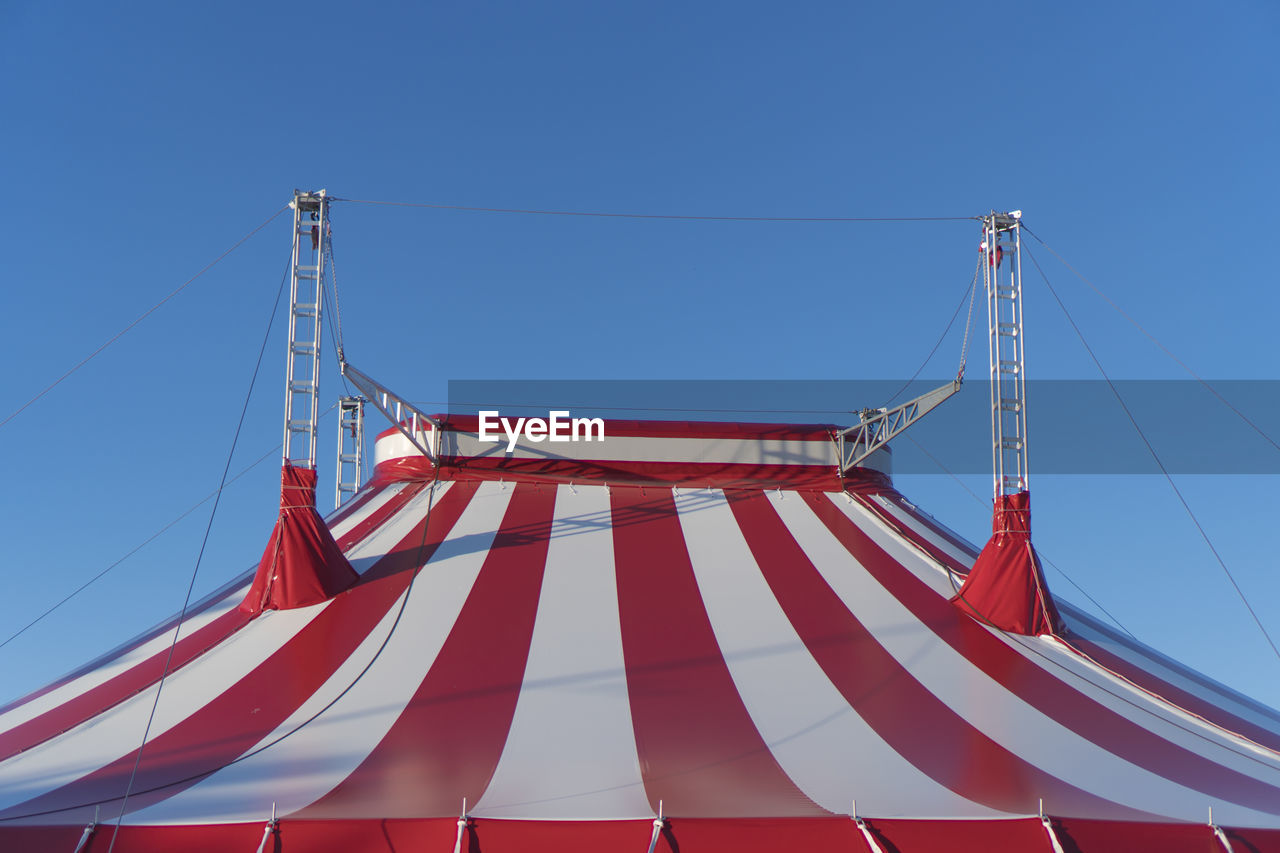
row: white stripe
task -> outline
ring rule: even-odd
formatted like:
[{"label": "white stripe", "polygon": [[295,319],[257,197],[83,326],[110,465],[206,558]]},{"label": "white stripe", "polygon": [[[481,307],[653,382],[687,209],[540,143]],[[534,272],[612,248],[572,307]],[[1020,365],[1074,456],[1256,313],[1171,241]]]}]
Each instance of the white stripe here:
[{"label": "white stripe", "polygon": [[[1124,680],[1094,666],[1053,640],[991,632],[1031,662],[1109,709],[1177,745],[1210,760],[1273,785],[1280,785],[1280,760],[1270,750],[1262,750],[1153,697]],[[906,565],[918,564],[917,575],[934,576],[928,569],[936,564],[895,536],[879,533],[883,528],[878,524],[863,526],[867,533],[890,554]],[[861,507],[845,512],[870,520],[876,516]]]},{"label": "white stripe", "polygon": [[[1135,766],[1051,720],[984,673],[915,618],[911,612],[864,570],[801,499],[774,503],[795,537],[837,595],[894,658],[931,692],[974,727],[1011,752],[1060,779],[1097,796],[1141,810],[1178,819],[1192,819],[1203,811],[1208,797]],[[835,496],[834,504],[906,569],[926,570],[924,559],[915,548],[888,534],[867,510]],[[1280,817],[1223,803],[1235,822],[1245,825],[1278,825]],[[1068,817],[1063,808],[1046,797],[1047,810]]]},{"label": "white stripe", "polygon": [[[278,814],[287,815],[315,802],[348,777],[380,743],[409,702],[438,655],[463,606],[488,553],[512,492],[494,483],[483,483],[428,564],[429,570],[417,574],[397,624],[400,604],[394,606],[354,653],[294,714],[247,752],[262,751],[211,776],[186,791],[132,816],[130,823],[221,823],[246,821],[262,814],[264,803],[276,802]],[[415,524],[424,516],[426,491],[396,517]],[[360,675],[377,654],[373,666]],[[377,652],[389,634],[384,650]]]},{"label": "white stripe", "polygon": [[[5,731],[32,719],[118,676],[158,653],[166,652],[173,643],[175,628],[159,635],[44,695],[13,709],[0,717],[0,731]],[[247,582],[230,591],[219,601],[204,611],[187,619],[181,627],[181,637],[188,637],[222,615],[238,606],[248,588]],[[368,517],[402,489],[405,484],[392,484],[332,529],[335,539]]]},{"label": "white stripe", "polygon": [[[847,702],[808,651],[766,582],[722,493],[695,492],[678,498],[679,517],[701,595],[723,657],[749,714],[780,766],[806,795],[829,811],[846,814],[854,798],[869,813],[881,817],[938,815],[988,818],[1004,814],[960,797],[915,768],[890,747]],[[781,503],[800,503],[800,498],[792,493]]]},{"label": "white stripe", "polygon": [[[871,498],[876,504],[889,514],[902,526],[910,530],[949,556],[962,566],[970,567],[981,548],[974,546],[954,531],[948,530],[956,539],[966,543],[972,551],[956,545],[947,538],[941,535],[897,501],[883,495],[876,495]],[[933,518],[935,524],[944,527],[939,521]],[[917,508],[915,512],[924,513]]]},{"label": "white stripe", "polygon": [[[68,783],[118,759],[138,747],[158,686],[153,686],[71,730],[0,763],[0,808],[6,808]],[[286,611],[267,611],[239,632],[232,635],[190,665],[168,675],[150,732],[151,741],[198,711],[268,658],[303,628],[330,602],[309,607]]]},{"label": "white stripe", "polygon": [[650,818],[653,813],[644,789],[631,720],[620,629],[609,496],[603,486],[558,487],[557,493],[548,557],[524,679],[506,744],[490,785],[471,813],[478,817],[547,819],[571,816],[582,819]]},{"label": "white stripe", "polygon": [[[791,466],[832,469],[836,465],[835,446],[826,436],[809,439],[746,437],[640,436],[608,435],[602,441],[532,442],[522,434],[512,453],[507,454],[508,439],[499,427],[497,442],[480,442],[477,433],[448,430],[442,434],[442,456],[470,458],[561,459],[588,462],[656,462],[676,465],[694,463]],[[421,453],[399,431],[379,438],[375,444],[375,463],[407,457],[420,457]],[[861,463],[860,467],[891,473],[891,454],[888,447],[883,447]]]},{"label": "white stripe", "polygon": [[[1197,680],[1179,671],[1173,663],[1155,651],[1138,649],[1136,642],[1101,630],[1096,619],[1059,597],[1057,602],[1071,629],[1101,645],[1132,664],[1221,708],[1280,735],[1280,721],[1249,705],[1247,698],[1236,695],[1229,688],[1209,682]],[[950,554],[965,565],[970,565],[973,558],[954,546],[897,503],[882,496],[875,496],[875,502],[928,542]],[[1187,719],[1182,715],[1152,706],[1152,709],[1168,718]],[[1128,695],[1132,690],[1118,680],[1113,685]],[[1151,705],[1143,695],[1142,704]],[[1075,667],[1083,672],[1090,667]]]},{"label": "white stripe", "polygon": [[391,484],[383,488],[360,507],[335,524],[330,526],[330,532],[335,540],[339,539],[353,528],[367,519],[382,508],[405,489],[410,484],[402,482]]},{"label": "white stripe", "polygon": [[[45,713],[131,669],[155,655],[165,653],[173,643],[175,632],[180,629],[175,627],[71,681],[0,716],[0,731],[6,731]],[[225,613],[236,608],[244,597],[248,584],[233,590],[205,611],[190,618],[180,626],[182,637],[190,636]]]},{"label": "white stripe", "polygon": [[[5,808],[70,782],[116,760],[137,746],[145,727],[158,686],[154,685],[78,726],[0,764],[0,808]],[[332,603],[327,601],[312,606],[285,611],[267,610],[244,627],[186,666],[168,675],[149,735],[151,741],[185,720],[265,661]],[[410,511],[395,517],[353,550],[364,555],[354,562],[372,563],[403,538],[420,514]],[[410,505],[421,503],[425,512],[425,495],[419,495]],[[40,779],[40,788],[32,789],[31,779]]]},{"label": "white stripe", "polygon": [[1148,672],[1202,699],[1208,703],[1222,708],[1241,718],[1280,735],[1280,721],[1263,709],[1253,707],[1248,698],[1238,694],[1230,688],[1208,679],[1200,680],[1180,670],[1178,665],[1158,652],[1138,642],[1105,629],[1096,618],[1058,599],[1059,609],[1065,611],[1072,630],[1127,661],[1137,668]]}]

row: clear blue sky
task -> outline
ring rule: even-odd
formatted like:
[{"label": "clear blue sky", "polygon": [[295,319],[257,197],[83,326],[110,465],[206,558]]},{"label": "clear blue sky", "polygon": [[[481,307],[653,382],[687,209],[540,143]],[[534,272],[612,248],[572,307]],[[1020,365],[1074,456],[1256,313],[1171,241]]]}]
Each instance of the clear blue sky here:
[{"label": "clear blue sky", "polygon": [[[327,188],[339,197],[498,207],[741,216],[964,216],[1021,207],[1030,226],[1204,377],[1280,379],[1275,343],[1278,7],[1262,0],[1199,9],[1159,3],[980,6],[957,4],[538,3],[316,4],[94,4],[14,0],[0,7],[0,111],[5,121],[2,333],[7,364],[2,418],[286,203],[294,187]],[[342,204],[333,208],[335,248],[348,354],[354,363],[417,400],[445,400],[448,379],[895,379],[912,374],[940,333],[972,274],[978,237],[973,223],[831,224],[638,221],[411,210]],[[4,635],[118,558],[216,487],[288,252],[288,224],[282,217],[29,410],[3,427]],[[1143,640],[1268,702],[1280,704],[1280,666],[1161,478],[1057,475],[1034,478],[1036,539],[1042,550]],[[205,506],[0,653],[0,695],[20,694],[179,609],[208,516]],[[1275,477],[1180,477],[1193,507],[1270,630],[1280,637],[1274,520],[1280,483]],[[226,492],[196,586],[207,591],[257,560],[275,517],[275,454]],[[1040,260],[1113,376],[1181,379],[1179,368],[1042,250]],[[1027,270],[1028,365],[1033,378],[1097,378],[1093,367],[1032,269]],[[277,324],[232,469],[237,472],[279,441],[284,342]],[[977,542],[986,538],[988,509],[945,475],[900,478],[908,495]],[[957,328],[924,375],[947,378],[959,357]],[[1124,424],[1080,412],[1080,426],[1103,444]],[[321,437],[322,503],[330,498],[333,421]],[[964,483],[987,501],[989,478],[972,475]],[[1080,598],[1053,570],[1049,583],[1065,598]],[[985,351],[979,338],[970,378],[981,379]],[[1187,412],[1187,440],[1206,441]]]}]

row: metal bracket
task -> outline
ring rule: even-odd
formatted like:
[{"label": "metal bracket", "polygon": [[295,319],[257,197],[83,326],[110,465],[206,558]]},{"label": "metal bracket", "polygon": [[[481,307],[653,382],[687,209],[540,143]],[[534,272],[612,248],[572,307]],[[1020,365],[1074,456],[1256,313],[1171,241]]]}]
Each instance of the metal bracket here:
[{"label": "metal bracket", "polygon": [[839,469],[842,477],[921,418],[960,390],[963,381],[958,378],[948,383],[894,408],[865,409],[860,412],[860,423],[839,432],[836,437]]},{"label": "metal bracket", "polygon": [[[340,365],[342,375],[353,383],[367,398],[401,433],[417,449],[433,463],[437,464],[441,440],[442,424],[438,419],[426,414],[344,360]],[[429,423],[431,433],[430,448],[420,440],[420,434],[426,430]],[[409,422],[407,428],[404,422],[406,418]]]}]

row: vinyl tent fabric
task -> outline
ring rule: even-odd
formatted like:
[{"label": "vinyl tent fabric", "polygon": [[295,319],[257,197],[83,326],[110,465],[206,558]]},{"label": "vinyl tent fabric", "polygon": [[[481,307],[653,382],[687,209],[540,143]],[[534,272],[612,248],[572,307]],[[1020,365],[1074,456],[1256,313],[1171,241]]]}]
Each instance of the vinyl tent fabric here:
[{"label": "vinyl tent fabric", "polygon": [[1063,602],[1061,636],[1000,632],[949,601],[977,557],[975,549],[899,494],[883,471],[857,472],[837,484],[743,487],[737,470],[690,488],[687,455],[665,454],[667,436],[632,437],[655,442],[653,476],[644,483],[473,472],[387,451],[369,485],[327,522],[337,546],[359,577],[354,585],[319,603],[249,615],[238,608],[253,582],[247,574],[197,606],[182,630],[141,760],[137,751],[175,625],[170,622],[0,712],[0,849],[73,849],[85,826],[99,816],[88,850],[106,850],[135,760],[139,765],[114,850],[255,850],[274,806],[280,821],[268,849],[318,851],[453,850],[465,799],[462,850],[645,850],[660,812],[658,849],[694,853],[715,850],[919,850],[1054,849],[1038,814],[1042,805],[1065,851],[1216,848],[1208,808],[1238,849],[1280,849],[1280,716],[1120,636]]},{"label": "vinyl tent fabric", "polygon": [[1053,600],[1048,593],[1042,569],[1030,536],[1030,493],[1025,491],[997,496],[993,506],[993,534],[973,565],[954,601],[980,619],[1000,630],[1027,635],[1057,634],[1061,629],[1061,620]]},{"label": "vinyl tent fabric", "polygon": [[316,470],[285,464],[282,468],[282,479],[280,513],[251,585],[239,609],[254,615],[266,609],[290,609],[322,602],[355,583],[357,577],[315,507]]}]

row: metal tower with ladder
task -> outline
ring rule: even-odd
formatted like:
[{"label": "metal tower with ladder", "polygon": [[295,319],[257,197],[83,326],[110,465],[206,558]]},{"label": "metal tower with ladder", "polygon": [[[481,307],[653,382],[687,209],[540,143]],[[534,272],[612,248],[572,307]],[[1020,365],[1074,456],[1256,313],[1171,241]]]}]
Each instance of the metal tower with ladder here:
[{"label": "metal tower with ladder", "polygon": [[992,212],[983,217],[982,263],[989,321],[990,388],[994,490],[995,498],[1028,490],[1027,430],[1020,237],[1021,210],[1005,213]]},{"label": "metal tower with ladder", "polygon": [[359,396],[344,396],[338,401],[339,423],[335,508],[341,505],[346,496],[354,495],[359,488],[363,478],[364,458],[364,407],[367,400]]},{"label": "metal tower with ladder", "polygon": [[291,265],[290,306],[283,448],[283,464],[315,470],[316,464],[316,431],[318,416],[318,397],[325,249],[329,239],[328,200],[324,189],[314,192],[295,191],[290,205],[294,213]]}]

